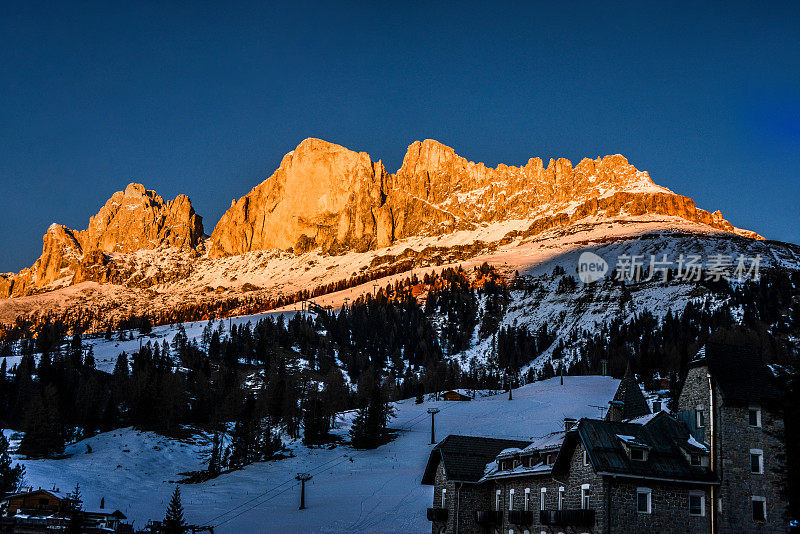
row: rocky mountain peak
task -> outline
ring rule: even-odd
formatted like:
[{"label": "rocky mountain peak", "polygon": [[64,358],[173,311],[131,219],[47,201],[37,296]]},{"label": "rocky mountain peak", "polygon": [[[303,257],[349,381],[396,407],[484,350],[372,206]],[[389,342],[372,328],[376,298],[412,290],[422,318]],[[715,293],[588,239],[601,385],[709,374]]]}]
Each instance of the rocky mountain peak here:
[{"label": "rocky mountain peak", "polygon": [[204,234],[201,216],[196,214],[187,195],[179,195],[174,199],[166,202],[154,191],[146,189],[142,184],[131,183],[122,191],[116,191],[94,217],[90,218],[87,230],[75,231],[54,222],[43,236],[42,254],[31,267],[12,277],[6,277],[0,284],[0,297],[24,295],[49,285],[58,280],[71,277],[72,283],[85,280],[108,281],[113,264],[112,253],[128,253],[165,247],[172,247],[194,254],[201,247]]},{"label": "rocky mountain peak", "polygon": [[341,146],[318,139],[310,138],[305,140],[283,158],[279,167],[271,176],[234,203],[218,223],[211,237],[210,255],[215,256],[235,255],[250,250],[275,248],[304,250],[321,246],[329,249],[344,246],[359,249],[369,248],[377,238],[379,221],[384,216],[379,213],[383,198],[386,171],[380,162],[373,162],[368,154],[355,152]]},{"label": "rocky mountain peak", "polygon": [[201,217],[194,212],[188,197],[181,195],[166,203],[155,191],[146,189],[142,184],[131,183],[122,191],[115,192],[95,216],[91,217],[87,229],[81,233],[81,241],[84,249],[96,249],[106,253],[115,252],[132,252],[144,249],[151,249],[166,245],[188,250],[196,248],[204,234]]}]

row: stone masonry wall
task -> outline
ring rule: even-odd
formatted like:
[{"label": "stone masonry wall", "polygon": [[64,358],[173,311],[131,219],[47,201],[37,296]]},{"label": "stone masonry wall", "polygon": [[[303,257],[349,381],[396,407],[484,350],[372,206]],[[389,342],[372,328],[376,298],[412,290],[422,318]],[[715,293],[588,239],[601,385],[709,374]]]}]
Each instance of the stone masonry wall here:
[{"label": "stone masonry wall", "polygon": [[[724,403],[719,388],[714,387],[714,468],[721,482],[717,495],[716,520],[720,534],[747,533],[787,532],[786,497],[781,493],[786,482],[785,463],[785,443],[783,415],[762,407],[761,427],[749,427],[749,406],[737,406]],[[690,369],[679,397],[679,410],[694,410],[699,407],[706,411],[706,441],[710,441],[711,420],[708,416],[710,400],[706,366],[698,366]],[[755,522],[752,516],[752,496],[765,497],[767,521]],[[764,474],[754,474],[750,472],[750,449],[763,450]]]},{"label": "stone masonry wall", "polygon": [[[446,522],[432,522],[432,534],[439,534],[441,527],[445,527],[447,533],[459,532],[460,534],[483,533],[483,529],[476,523],[475,511],[493,509],[493,501],[491,484],[465,484],[455,483],[446,479],[442,462],[440,463],[436,472],[434,484],[434,494],[432,507],[437,508],[441,507],[442,490],[446,489],[445,507],[448,511],[448,517]],[[456,520],[458,520],[458,529],[456,529]]]},{"label": "stone masonry wall", "polygon": [[[612,505],[611,520],[611,533],[641,533],[646,532],[652,534],[679,533],[710,533],[710,513],[709,508],[710,496],[707,487],[690,488],[684,485],[670,485],[650,481],[622,482],[618,480],[609,484]],[[689,514],[689,495],[693,492],[703,493],[705,500],[705,515],[695,516]],[[651,513],[642,513],[637,511],[637,492],[640,487],[650,488],[651,494]]]},{"label": "stone masonry wall", "polygon": [[[762,409],[761,427],[750,427],[749,422],[749,407],[722,406],[718,428],[721,463],[718,468],[721,480],[720,492],[721,502],[721,511],[719,515],[720,533],[749,533],[786,532],[788,521],[786,514],[786,496],[782,494],[786,481],[785,463],[784,428],[783,416]],[[766,522],[754,521],[752,514],[752,496],[766,498]],[[763,451],[763,474],[750,473],[750,449],[759,449]]]}]

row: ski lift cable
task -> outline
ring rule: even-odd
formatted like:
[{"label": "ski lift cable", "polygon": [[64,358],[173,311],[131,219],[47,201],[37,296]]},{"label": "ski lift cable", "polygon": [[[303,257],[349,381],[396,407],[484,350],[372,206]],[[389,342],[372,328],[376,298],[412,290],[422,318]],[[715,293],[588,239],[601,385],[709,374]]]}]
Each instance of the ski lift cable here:
[{"label": "ski lift cable", "polygon": [[[281,491],[268,497],[257,503],[214,525],[215,528],[219,527],[248,512],[285,493],[293,488],[293,486],[289,486]],[[318,469],[315,474],[319,474],[328,471],[339,465],[343,464],[349,460],[348,456],[343,454],[342,460],[320,471]],[[266,492],[262,493],[260,496],[250,500],[247,504],[263,497],[268,493],[289,482],[287,481]],[[243,506],[242,504],[236,508],[232,509],[225,513],[218,516],[221,517]],[[294,477],[291,481],[295,481]]]},{"label": "ski lift cable", "polygon": [[[239,509],[257,500],[262,498],[271,492],[287,484],[295,482],[295,478],[290,478],[281,483],[269,488],[263,492],[239,505],[213,517],[206,522],[210,524],[222,517]],[[313,473],[324,466],[342,458],[346,458],[348,455],[342,455],[322,463],[308,472]]]}]

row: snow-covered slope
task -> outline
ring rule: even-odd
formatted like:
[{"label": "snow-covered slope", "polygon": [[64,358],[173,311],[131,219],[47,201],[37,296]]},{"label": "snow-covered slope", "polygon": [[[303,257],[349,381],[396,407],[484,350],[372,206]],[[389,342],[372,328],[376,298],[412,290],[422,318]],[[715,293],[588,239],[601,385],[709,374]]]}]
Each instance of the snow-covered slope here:
[{"label": "snow-covered slope", "polygon": [[[169,269],[164,255],[151,251],[138,252],[124,257],[133,280],[149,280],[146,288],[88,281],[44,293],[9,299],[0,299],[0,323],[11,324],[19,317],[47,314],[70,321],[83,321],[88,328],[99,330],[133,315],[148,315],[168,323],[175,310],[182,310],[198,319],[223,315],[240,315],[267,308],[279,298],[296,298],[300,291],[317,291],[323,293],[319,303],[335,304],[372,290],[373,279],[384,285],[395,278],[457,265],[472,266],[487,262],[509,272],[529,273],[550,270],[557,263],[573,274],[581,251],[598,249],[615,242],[611,256],[605,259],[614,266],[617,255],[641,250],[647,254],[687,254],[697,250],[707,258],[716,253],[762,255],[763,265],[795,269],[800,268],[800,246],[750,239],[677,217],[643,215],[618,217],[614,219],[587,217],[565,227],[531,230],[531,220],[508,220],[437,236],[407,238],[380,249],[336,255],[325,254],[317,250],[299,254],[276,251],[255,251],[224,258],[185,258],[179,264],[182,275],[176,278],[163,276]],[[336,283],[350,286],[351,291],[330,295],[324,287]]]},{"label": "snow-covered slope", "polygon": [[[357,451],[347,446],[310,449],[296,442],[289,443],[294,458],[256,464],[203,483],[182,485],[182,493],[187,519],[194,524],[215,524],[217,533],[324,532],[428,533],[431,529],[424,510],[432,504],[432,488],[419,484],[430,449],[430,422],[426,409],[436,406],[442,410],[437,416],[437,439],[450,434],[475,435],[522,439],[533,439],[562,428],[564,417],[598,417],[597,406],[606,404],[613,396],[619,381],[608,377],[564,377],[564,387],[555,379],[529,384],[514,391],[513,402],[503,395],[481,397],[469,402],[427,401],[417,406],[412,399],[396,402],[397,415],[390,425],[398,431],[397,440],[371,451]],[[78,482],[88,510],[97,508],[102,497],[107,509],[120,509],[141,527],[147,519],[162,518],[175,481],[183,478],[179,473],[200,469],[210,444],[202,435],[188,441],[170,440],[154,434],[122,429],[69,445],[66,459],[25,461],[27,484],[71,488]],[[307,487],[305,511],[298,511],[299,486],[294,477],[299,472],[310,472],[314,477]],[[353,413],[341,415],[337,432],[346,435]],[[93,452],[87,455],[85,445],[90,445]]]}]

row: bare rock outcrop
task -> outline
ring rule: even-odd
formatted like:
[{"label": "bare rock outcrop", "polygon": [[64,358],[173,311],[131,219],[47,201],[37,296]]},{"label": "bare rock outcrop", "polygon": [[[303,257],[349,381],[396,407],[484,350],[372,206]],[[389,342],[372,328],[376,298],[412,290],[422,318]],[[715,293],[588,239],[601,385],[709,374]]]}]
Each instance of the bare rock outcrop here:
[{"label": "bare rock outcrop", "polygon": [[387,186],[388,175],[381,161],[373,162],[368,154],[355,152],[325,141],[310,138],[305,140],[293,151],[286,155],[273,175],[231,205],[217,225],[211,236],[210,256],[227,256],[260,249],[292,249],[303,251],[318,247],[328,251],[356,250],[361,251],[390,244],[397,236],[398,228],[417,227],[419,220],[431,225],[454,219],[414,197],[391,192]]},{"label": "bare rock outcrop", "polygon": [[43,253],[30,268],[24,269],[15,275],[11,273],[0,276],[0,298],[23,296],[44,289],[55,283],[63,285],[85,281],[116,282],[113,254],[169,247],[173,247],[196,254],[204,236],[202,218],[194,212],[189,199],[184,194],[166,202],[157,194],[141,185],[132,183],[123,191],[116,192],[90,221],[87,230],[75,231],[56,223],[49,227],[43,238]]},{"label": "bare rock outcrop", "polygon": [[638,170],[619,154],[593,159],[585,158],[576,165],[565,159],[550,160],[546,168],[540,158],[532,158],[522,167],[501,164],[494,168],[466,160],[450,148],[434,140],[416,141],[409,146],[400,169],[394,174],[388,174],[380,161],[374,163],[366,153],[357,153],[340,146],[317,139],[306,139],[292,152],[286,155],[273,175],[231,205],[216,227],[210,239],[212,256],[230,256],[253,250],[273,248],[301,252],[317,248],[332,252],[351,250],[361,251],[388,245],[398,239],[420,235],[437,235],[474,227],[481,223],[517,219],[571,221],[591,215],[643,215],[648,213],[676,216],[749,237],[761,237],[756,234],[736,229],[717,212],[712,214],[697,208],[692,200],[655,184],[646,172]]}]

